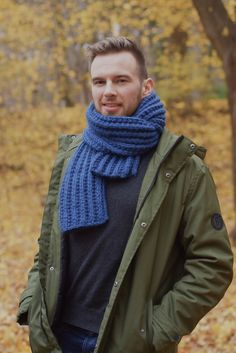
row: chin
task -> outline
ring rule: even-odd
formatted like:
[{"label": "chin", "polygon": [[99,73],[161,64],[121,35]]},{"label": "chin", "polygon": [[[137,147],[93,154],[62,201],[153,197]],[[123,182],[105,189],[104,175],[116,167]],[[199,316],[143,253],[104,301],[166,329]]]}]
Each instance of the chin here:
[{"label": "chin", "polygon": [[101,110],[101,114],[105,116],[122,116],[125,114],[121,111],[118,111],[114,112],[110,111],[112,112],[109,112],[105,110],[103,110],[105,111]]}]

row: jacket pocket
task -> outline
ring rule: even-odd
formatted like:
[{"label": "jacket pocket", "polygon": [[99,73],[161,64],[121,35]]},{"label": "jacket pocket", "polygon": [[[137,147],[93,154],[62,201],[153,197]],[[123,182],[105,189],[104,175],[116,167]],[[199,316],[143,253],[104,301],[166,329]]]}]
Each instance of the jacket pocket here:
[{"label": "jacket pocket", "polygon": [[40,286],[39,289],[36,291],[31,303],[28,317],[29,323],[29,339],[31,348],[33,353],[47,353],[57,346],[56,340],[53,334],[50,326],[47,319],[47,312],[43,294]]},{"label": "jacket pocket", "polygon": [[155,352],[155,348],[152,342],[153,336],[152,320],[153,310],[153,304],[151,300],[150,301],[146,303],[145,313],[143,323],[143,327],[141,330],[143,338],[145,339],[147,348],[148,348],[148,352],[153,353]]},{"label": "jacket pocket", "polygon": [[147,309],[146,314],[147,312],[146,319],[146,324],[147,340],[149,344],[150,344],[154,352],[154,347],[152,342],[153,340],[153,328],[152,324],[153,310],[153,303],[151,299],[147,304]]},{"label": "jacket pocket", "polygon": [[162,350],[156,350],[156,349],[153,343],[153,313],[154,309],[152,300],[150,300],[146,305],[146,340],[149,348],[149,352],[152,353],[177,353],[177,344],[172,342],[169,342],[166,347]]}]

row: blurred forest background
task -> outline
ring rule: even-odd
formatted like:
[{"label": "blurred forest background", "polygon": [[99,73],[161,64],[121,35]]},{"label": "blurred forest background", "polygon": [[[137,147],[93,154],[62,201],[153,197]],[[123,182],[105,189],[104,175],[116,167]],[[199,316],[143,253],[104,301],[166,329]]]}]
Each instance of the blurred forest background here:
[{"label": "blurred forest background", "polygon": [[[1,220],[0,225],[0,353],[29,353],[27,327],[20,328],[15,322],[19,296],[26,283],[27,272],[31,265],[36,251],[42,212],[52,165],[57,146],[57,138],[60,133],[79,133],[86,124],[84,114],[90,98],[90,88],[84,46],[110,35],[125,35],[137,40],[144,50],[150,75],[156,82],[156,89],[168,108],[168,127],[174,132],[184,134],[208,148],[206,160],[212,171],[216,184],[224,218],[229,231],[233,230],[235,223],[233,168],[233,155],[236,147],[233,129],[234,124],[233,95],[236,108],[236,89],[230,100],[229,95],[236,85],[230,65],[236,70],[236,0],[167,0],[106,0],[0,0],[0,188],[1,192],[0,207]],[[183,338],[180,347],[180,353],[231,353],[235,351],[236,341],[235,327],[236,313],[236,285],[234,281],[222,302],[200,322],[192,336]],[[205,14],[212,18],[211,25],[220,24],[220,31],[207,28]],[[235,51],[230,60],[225,56],[232,42]],[[207,11],[201,12],[207,4]]]}]

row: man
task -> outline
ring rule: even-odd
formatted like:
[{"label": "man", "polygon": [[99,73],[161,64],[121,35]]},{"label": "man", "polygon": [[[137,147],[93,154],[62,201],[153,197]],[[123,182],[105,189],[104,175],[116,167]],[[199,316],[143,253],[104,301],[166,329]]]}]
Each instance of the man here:
[{"label": "man", "polygon": [[142,52],[133,41],[123,37],[108,38],[88,47],[93,101],[87,109],[88,126],[82,136],[67,136],[61,138],[59,151],[52,174],[39,241],[39,251],[29,275],[29,283],[21,298],[18,319],[19,324],[29,324],[31,349],[35,353],[77,353],[81,352],[126,353],[177,352],[177,346],[182,337],[190,333],[199,321],[223,296],[232,278],[232,255],[225,226],[221,216],[214,183],[208,169],[202,160],[205,155],[205,150],[184,137],[171,134],[165,127],[165,111],[162,103],[153,89],[153,80],[148,77]]}]

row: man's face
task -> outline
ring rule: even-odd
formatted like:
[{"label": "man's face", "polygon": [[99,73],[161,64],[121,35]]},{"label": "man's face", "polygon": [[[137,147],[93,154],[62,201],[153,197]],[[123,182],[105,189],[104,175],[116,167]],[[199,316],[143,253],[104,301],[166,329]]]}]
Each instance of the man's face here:
[{"label": "man's face", "polygon": [[123,51],[118,53],[112,53],[96,56],[92,63],[91,68],[92,90],[92,95],[96,110],[103,115],[122,116],[129,116],[133,114],[142,99],[147,93],[147,81],[152,79],[145,80],[141,82],[138,65],[135,58],[130,52]]}]

